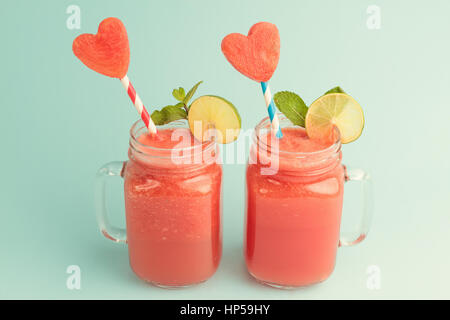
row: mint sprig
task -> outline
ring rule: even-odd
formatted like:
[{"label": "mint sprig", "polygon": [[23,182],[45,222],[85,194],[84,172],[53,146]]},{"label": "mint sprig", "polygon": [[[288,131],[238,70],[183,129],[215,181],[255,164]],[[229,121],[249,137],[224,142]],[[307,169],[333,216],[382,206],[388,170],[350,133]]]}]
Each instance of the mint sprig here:
[{"label": "mint sprig", "polygon": [[186,95],[184,88],[180,87],[172,90],[172,96],[179,102],[174,105],[168,105],[164,107],[160,110],[156,110],[150,115],[155,125],[162,125],[178,120],[183,119],[187,119],[189,110],[189,103],[199,86],[203,81],[200,81],[193,86]]},{"label": "mint sprig", "polygon": [[277,92],[274,96],[274,101],[278,109],[295,125],[303,127],[305,126],[305,119],[308,108],[300,96],[293,92],[287,91]]},{"label": "mint sprig", "polygon": [[[293,92],[287,91],[277,92],[274,96],[274,101],[278,109],[295,125],[303,127],[305,126],[305,120],[308,107],[305,103],[300,96]],[[327,91],[324,95],[335,93],[346,93],[341,87],[337,86]]]}]

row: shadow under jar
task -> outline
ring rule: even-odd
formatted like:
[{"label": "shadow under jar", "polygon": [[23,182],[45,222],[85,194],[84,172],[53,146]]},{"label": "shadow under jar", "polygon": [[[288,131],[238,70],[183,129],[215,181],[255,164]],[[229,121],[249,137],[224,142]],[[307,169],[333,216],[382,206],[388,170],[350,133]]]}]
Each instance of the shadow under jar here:
[{"label": "shadow under jar", "polygon": [[[213,142],[200,143],[195,141],[190,132],[185,121],[176,121],[158,128],[158,133],[154,141],[148,137],[147,130],[142,122],[138,120],[130,130],[130,145],[128,153],[129,158],[128,162],[113,162],[106,165],[99,170],[97,181],[97,217],[101,231],[106,237],[115,241],[128,243],[130,266],[138,277],[157,286],[166,287],[184,287],[205,281],[214,274],[220,261],[222,251],[221,196],[222,166],[217,163],[218,151],[217,145]],[[104,197],[105,179],[112,176],[123,176],[124,186],[126,217],[126,231],[110,225],[107,218]],[[184,144],[176,143],[180,139],[185,139]]]},{"label": "shadow under jar", "polygon": [[[270,122],[267,117],[256,126],[246,174],[247,184],[247,205],[246,216],[245,255],[247,267],[250,274],[262,283],[279,288],[290,288],[310,285],[327,279],[334,269],[337,249],[339,245],[351,245],[360,242],[368,232],[371,212],[367,187],[368,175],[361,170],[348,170],[341,163],[341,144],[337,129],[334,141],[324,144],[309,139],[304,129],[294,125],[283,115],[279,113],[280,123],[283,130],[283,138],[279,140],[270,133]],[[366,204],[358,232],[340,236],[341,213],[343,204],[344,182],[350,180],[361,181]]]}]

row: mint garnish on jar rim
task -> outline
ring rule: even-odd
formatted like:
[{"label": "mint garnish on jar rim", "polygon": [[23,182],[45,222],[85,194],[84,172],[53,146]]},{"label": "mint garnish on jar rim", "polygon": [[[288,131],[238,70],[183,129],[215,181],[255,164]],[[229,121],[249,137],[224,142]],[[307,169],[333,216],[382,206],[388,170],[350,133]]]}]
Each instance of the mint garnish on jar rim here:
[{"label": "mint garnish on jar rim", "polygon": [[340,132],[340,138],[342,143],[348,143],[357,140],[362,132],[365,123],[363,111],[361,107],[357,101],[349,95],[345,93],[343,89],[338,86],[329,90],[323,95],[317,99],[308,107],[300,97],[295,93],[286,91],[278,92],[274,97],[275,103],[281,112],[294,124],[305,128],[309,138],[318,139],[324,141],[333,136],[332,133],[336,127]]},{"label": "mint garnish on jar rim", "polygon": [[[274,101],[277,107],[293,124],[298,126],[305,127],[305,121],[308,107],[303,100],[299,95],[293,92],[289,91],[279,91],[274,96]],[[335,93],[345,93],[341,87],[337,86],[327,91],[324,95]]]},{"label": "mint garnish on jar rim", "polygon": [[156,110],[150,115],[155,125],[162,125],[170,123],[170,122],[182,119],[187,119],[189,110],[189,103],[196,91],[199,86],[203,81],[199,81],[186,94],[184,88],[180,87],[172,91],[172,96],[179,102],[174,105],[168,105],[164,107],[160,110]]},{"label": "mint garnish on jar rim", "polygon": [[[205,95],[195,99],[191,104],[190,102],[202,81],[196,84],[186,93],[184,88],[178,87],[172,91],[172,96],[179,102],[173,105],[168,105],[159,110],[155,110],[151,115],[153,122],[157,125],[164,125],[174,121],[184,119],[188,120],[189,127],[191,132],[198,140],[204,142],[214,138],[217,143],[229,143],[234,141],[238,138],[241,127],[241,119],[238,111],[232,103],[226,99],[215,95]],[[211,134],[215,129],[215,135]]]}]

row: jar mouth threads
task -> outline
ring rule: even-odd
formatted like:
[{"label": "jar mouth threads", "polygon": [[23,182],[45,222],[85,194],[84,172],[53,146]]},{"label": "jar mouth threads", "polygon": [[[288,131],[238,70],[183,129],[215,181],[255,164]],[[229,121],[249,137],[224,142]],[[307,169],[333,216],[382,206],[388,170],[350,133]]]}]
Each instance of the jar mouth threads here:
[{"label": "jar mouth threads", "polygon": [[158,134],[161,135],[164,130],[172,130],[161,139],[170,139],[177,144],[172,143],[169,147],[162,147],[157,143],[155,147],[145,142],[148,141],[139,138],[149,132],[142,120],[137,120],[130,129],[129,150],[128,155],[130,160],[135,160],[145,167],[145,170],[170,170],[170,172],[180,171],[181,172],[194,171],[201,169],[214,163],[218,163],[219,157],[219,150],[218,146],[214,140],[201,142],[193,138],[186,120],[179,120],[171,122],[166,125],[158,127]]},{"label": "jar mouth threads", "polygon": [[[333,143],[326,147],[322,149],[315,151],[289,151],[277,149],[278,150],[270,150],[271,146],[264,141],[261,136],[267,133],[270,133],[271,127],[271,123],[269,117],[264,117],[256,126],[253,135],[253,140],[256,145],[260,148],[262,148],[270,152],[279,154],[281,156],[291,157],[298,158],[302,158],[314,155],[317,156],[321,154],[325,155],[327,154],[340,152],[341,147],[340,134],[339,130],[336,128],[333,136],[335,139]],[[294,125],[283,113],[278,113],[281,128],[286,128],[290,127],[297,128],[302,128]]]},{"label": "jar mouth threads", "polygon": [[[272,135],[270,119],[267,117],[261,120],[255,128],[252,136],[253,140],[253,144],[250,151],[249,164],[256,164],[260,166],[264,175],[272,175],[277,174],[280,170],[284,173],[290,172],[296,175],[314,175],[323,173],[333,169],[341,160],[341,144],[339,130],[336,128],[332,135],[333,141],[328,144],[315,143],[310,145],[304,128],[295,125],[288,119],[283,114],[279,113],[280,126],[286,134],[279,140]],[[302,138],[307,140],[305,145],[299,144],[290,145],[288,141]],[[302,133],[298,136],[287,136],[289,132]],[[285,141],[282,139],[290,139]],[[295,150],[297,147],[299,151]]]},{"label": "jar mouth threads", "polygon": [[[210,152],[214,150],[217,144],[213,140],[209,141],[194,143],[192,145],[174,148],[166,148],[156,147],[142,143],[138,138],[143,134],[147,133],[148,131],[142,120],[137,120],[130,129],[130,138],[129,143],[132,150],[144,156],[146,155],[150,157],[165,158],[169,159],[174,157],[174,152],[192,154],[204,152]],[[162,126],[158,126],[158,130],[170,129],[175,129],[179,128],[182,129],[189,128],[186,120],[176,120]]]}]

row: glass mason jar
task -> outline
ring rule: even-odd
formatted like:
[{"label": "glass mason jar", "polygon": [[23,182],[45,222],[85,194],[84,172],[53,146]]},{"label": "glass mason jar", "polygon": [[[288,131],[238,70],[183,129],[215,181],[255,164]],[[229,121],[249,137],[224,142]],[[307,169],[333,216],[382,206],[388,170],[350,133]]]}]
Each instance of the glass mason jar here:
[{"label": "glass mason jar", "polygon": [[[303,150],[292,150],[293,137],[286,134],[292,129],[301,130],[297,133],[307,137],[304,129],[294,125],[283,115],[279,113],[280,125],[284,130],[284,143],[291,146],[290,151],[282,150],[282,143],[272,145],[267,138],[270,131],[270,122],[268,118],[263,119],[255,128],[246,176],[247,182],[247,198],[245,248],[246,263],[249,273],[260,282],[271,286],[285,288],[304,286],[324,281],[334,270],[337,247],[357,244],[364,239],[368,231],[371,216],[368,177],[366,173],[358,169],[350,170],[341,164],[342,155],[339,134],[336,129],[336,140],[331,145],[318,150],[307,152]],[[340,234],[341,215],[343,203],[344,181],[361,181],[365,202],[364,212],[357,234]]]},{"label": "glass mason jar", "polygon": [[[222,254],[221,194],[222,166],[217,162],[218,150],[215,142],[198,143],[180,148],[164,148],[147,145],[138,138],[147,131],[142,121],[138,121],[131,128],[128,154],[129,160],[125,162],[110,162],[98,170],[96,190],[97,219],[101,232],[108,238],[117,242],[124,242],[128,244],[130,266],[138,277],[157,286],[166,287],[183,287],[203,282],[213,275],[218,266]],[[105,182],[108,177],[123,176],[124,182],[126,220],[126,230],[112,226],[108,221],[105,202]],[[158,128],[158,136],[162,136],[163,130],[173,130],[170,139],[178,141],[181,135],[173,135],[179,128],[191,138],[186,121],[179,120]]]}]

